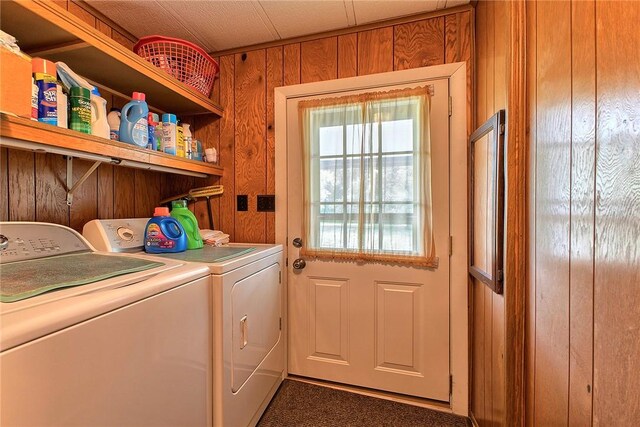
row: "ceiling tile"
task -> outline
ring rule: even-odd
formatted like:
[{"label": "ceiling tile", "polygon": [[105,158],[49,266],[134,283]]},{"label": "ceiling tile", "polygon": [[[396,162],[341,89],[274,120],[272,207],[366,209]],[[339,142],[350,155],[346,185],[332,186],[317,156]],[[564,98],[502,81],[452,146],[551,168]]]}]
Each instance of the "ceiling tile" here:
[{"label": "ceiling tile", "polygon": [[438,1],[436,0],[410,1],[391,1],[369,0],[353,0],[354,5],[356,21],[358,25],[409,15],[436,10]]},{"label": "ceiling tile", "polygon": [[351,7],[350,2],[346,2],[342,0],[328,0],[320,1],[316,0],[304,1],[278,1],[264,0],[259,2],[282,38],[287,38],[327,31],[349,27],[349,22],[346,8]]}]

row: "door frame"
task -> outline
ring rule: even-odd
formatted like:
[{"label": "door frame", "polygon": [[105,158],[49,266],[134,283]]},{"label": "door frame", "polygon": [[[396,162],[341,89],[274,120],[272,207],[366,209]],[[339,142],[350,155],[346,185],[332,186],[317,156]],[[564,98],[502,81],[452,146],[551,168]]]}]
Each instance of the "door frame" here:
[{"label": "door frame", "polygon": [[[450,176],[450,230],[453,247],[450,257],[450,365],[452,380],[452,391],[449,405],[452,413],[468,416],[469,385],[468,292],[468,281],[467,184],[467,79],[465,62],[449,64],[310,83],[275,88],[275,171],[276,191],[275,240],[284,246],[284,257],[287,259],[287,141],[287,99],[317,95],[332,91],[346,91],[372,89],[392,85],[418,83],[425,80],[448,79],[451,99],[449,172]],[[287,317],[287,274],[283,274],[283,304],[283,332],[288,338]],[[288,345],[285,340],[285,363],[287,363]]]}]

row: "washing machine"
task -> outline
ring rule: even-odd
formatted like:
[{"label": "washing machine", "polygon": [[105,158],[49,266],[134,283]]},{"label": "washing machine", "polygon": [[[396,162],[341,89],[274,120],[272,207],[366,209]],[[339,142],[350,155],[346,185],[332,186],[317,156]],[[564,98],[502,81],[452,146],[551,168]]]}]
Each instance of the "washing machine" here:
[{"label": "washing machine", "polygon": [[211,324],[208,300],[211,296],[208,269],[195,264],[166,259],[158,260],[95,251],[80,234],[66,227],[47,223],[0,222],[0,426],[78,426],[82,425],[143,426],[211,426],[212,396]]},{"label": "washing machine", "polygon": [[[210,306],[212,319],[213,343],[213,426],[242,427],[255,425],[284,378],[285,373],[284,350],[284,339],[282,332],[283,293],[281,276],[282,266],[282,245],[256,244],[233,244],[223,247],[208,246],[179,253],[144,255],[150,259],[171,260],[208,266],[210,274],[211,295]],[[141,255],[144,245],[144,231],[148,218],[136,219],[95,220],[84,225],[83,234],[98,250]]]}]

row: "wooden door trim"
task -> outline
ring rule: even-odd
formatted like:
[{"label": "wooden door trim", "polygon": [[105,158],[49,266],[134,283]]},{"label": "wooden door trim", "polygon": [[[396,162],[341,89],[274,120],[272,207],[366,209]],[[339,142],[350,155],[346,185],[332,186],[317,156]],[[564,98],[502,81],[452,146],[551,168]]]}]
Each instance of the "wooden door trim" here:
[{"label": "wooden door trim", "polygon": [[527,239],[527,214],[528,196],[527,192],[528,158],[527,124],[528,110],[526,95],[526,0],[509,1],[510,15],[510,30],[508,108],[507,126],[508,132],[506,144],[507,157],[506,178],[506,248],[505,271],[505,323],[506,335],[505,350],[506,426],[523,426],[525,414],[525,385],[524,381],[525,365],[525,314],[527,278]]}]

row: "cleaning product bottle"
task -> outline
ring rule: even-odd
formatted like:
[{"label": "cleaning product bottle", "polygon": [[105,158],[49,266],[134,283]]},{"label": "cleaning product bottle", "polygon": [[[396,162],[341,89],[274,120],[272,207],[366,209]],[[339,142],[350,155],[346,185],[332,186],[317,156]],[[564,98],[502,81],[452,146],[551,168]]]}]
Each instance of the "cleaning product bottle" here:
[{"label": "cleaning product bottle", "polygon": [[121,114],[120,109],[116,108],[111,108],[107,116],[107,120],[109,125],[110,131],[110,139],[118,141],[119,140],[119,136],[120,118]]},{"label": "cleaning product bottle", "polygon": [[173,114],[162,114],[163,132],[163,148],[165,153],[169,154],[176,155],[177,137],[177,117]]},{"label": "cleaning product bottle", "polygon": [[151,253],[182,252],[187,249],[187,237],[184,229],[179,221],[169,215],[169,209],[166,207],[156,207],[154,211],[154,215],[147,223],[144,234],[145,238],[145,251]]},{"label": "cleaning product bottle", "polygon": [[159,151],[163,152],[163,143],[162,145],[163,137],[162,122],[160,121],[160,117],[155,113],[151,113],[152,115],[153,121],[155,124],[154,129],[154,133],[156,140],[156,150]]},{"label": "cleaning product bottle", "polygon": [[57,126],[63,128],[68,128],[68,99],[65,93],[63,92],[62,85],[57,84]]},{"label": "cleaning product bottle", "polygon": [[186,123],[182,123],[184,140],[185,152],[185,157],[192,160],[193,156],[192,155],[193,151],[192,142],[193,144],[192,134],[190,130],[190,124]]},{"label": "cleaning product bottle", "polygon": [[172,209],[170,215],[181,223],[185,231],[187,238],[187,250],[203,248],[203,242],[200,234],[197,220],[195,216],[188,208],[185,200],[172,201]]},{"label": "cleaning product bottle", "polygon": [[123,107],[121,112],[120,133],[120,141],[135,145],[139,147],[146,148],[148,143],[148,107],[145,101],[145,94],[140,92],[133,92],[132,100]]},{"label": "cleaning product bottle", "polygon": [[185,157],[185,150],[184,137],[183,128],[181,124],[180,123],[176,126],[177,132],[176,154],[179,157]]},{"label": "cleaning product bottle", "polygon": [[57,124],[57,95],[56,72],[56,66],[53,62],[40,58],[32,58],[32,70],[34,79],[38,89],[38,121],[56,126]]},{"label": "cleaning product bottle", "polygon": [[31,119],[35,121],[39,120],[38,119],[38,96],[39,90],[34,78],[32,76],[32,88],[31,109]]},{"label": "cleaning product bottle", "polygon": [[157,123],[154,119],[154,113],[149,112],[148,117],[148,143],[147,148],[156,151],[157,149],[157,143],[155,130],[156,130]]},{"label": "cleaning product bottle", "polygon": [[90,98],[91,110],[91,131],[92,135],[99,136],[106,139],[110,139],[110,126],[108,121],[106,108],[107,102],[99,93],[98,88],[95,87],[91,92]]},{"label": "cleaning product bottle", "polygon": [[70,90],[70,99],[71,113],[69,123],[69,128],[87,134],[91,134],[91,117],[90,90],[82,87],[72,87]]}]

